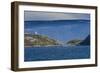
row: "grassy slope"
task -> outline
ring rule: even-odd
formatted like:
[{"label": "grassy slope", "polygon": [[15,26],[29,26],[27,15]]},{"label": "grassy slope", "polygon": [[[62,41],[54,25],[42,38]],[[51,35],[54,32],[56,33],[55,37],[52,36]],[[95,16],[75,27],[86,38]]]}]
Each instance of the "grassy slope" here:
[{"label": "grassy slope", "polygon": [[[26,35],[24,40],[25,44],[25,46],[37,46],[35,45],[41,46],[54,45],[59,45],[57,41],[53,39],[51,39],[46,36],[33,34],[34,35],[28,35],[30,36]],[[30,39],[25,38],[27,37],[30,37]]]}]

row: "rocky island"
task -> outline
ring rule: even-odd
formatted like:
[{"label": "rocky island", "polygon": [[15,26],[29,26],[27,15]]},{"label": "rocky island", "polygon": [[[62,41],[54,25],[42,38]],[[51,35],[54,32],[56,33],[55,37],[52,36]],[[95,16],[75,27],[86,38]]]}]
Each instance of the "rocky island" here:
[{"label": "rocky island", "polygon": [[68,46],[75,46],[82,42],[83,41],[78,39],[74,39],[69,41],[66,43]]},{"label": "rocky island", "polygon": [[85,45],[83,46],[87,45],[90,45],[90,35],[88,35],[84,40],[76,39],[68,41],[66,44],[70,46],[76,46]]},{"label": "rocky island", "polygon": [[33,34],[25,33],[24,36],[24,45],[25,47],[29,47],[33,46],[33,47],[46,46],[53,46],[60,45],[57,41],[46,36],[38,34]]},{"label": "rocky island", "polygon": [[90,35],[88,35],[83,41],[78,44],[80,45],[90,45]]}]

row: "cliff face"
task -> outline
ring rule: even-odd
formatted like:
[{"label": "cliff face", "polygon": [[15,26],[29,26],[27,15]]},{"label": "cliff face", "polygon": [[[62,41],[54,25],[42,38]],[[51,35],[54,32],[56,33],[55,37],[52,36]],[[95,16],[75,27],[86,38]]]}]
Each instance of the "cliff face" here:
[{"label": "cliff face", "polygon": [[90,35],[88,35],[85,40],[84,40],[80,43],[78,44],[81,45],[90,45]]},{"label": "cliff face", "polygon": [[27,46],[48,46],[55,45],[59,45],[57,41],[53,39],[50,39],[49,37],[37,34],[24,34],[24,45]]}]

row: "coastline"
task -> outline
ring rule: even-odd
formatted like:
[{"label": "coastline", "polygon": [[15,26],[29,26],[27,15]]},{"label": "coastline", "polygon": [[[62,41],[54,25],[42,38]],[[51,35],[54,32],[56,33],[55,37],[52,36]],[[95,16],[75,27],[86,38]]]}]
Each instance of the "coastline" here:
[{"label": "coastline", "polygon": [[[31,47],[36,48],[49,47],[76,47],[74,46],[78,47],[85,46],[83,45],[71,45],[73,46],[69,45],[52,45],[44,46],[40,46],[36,45],[38,46],[24,46],[24,48],[33,48]],[[89,45],[84,45],[87,46],[91,46]]]},{"label": "coastline", "polygon": [[[33,46],[23,46],[27,48],[28,47],[59,47],[64,45],[48,45],[44,46],[37,45]],[[66,46],[67,46],[67,45],[66,44]]]}]

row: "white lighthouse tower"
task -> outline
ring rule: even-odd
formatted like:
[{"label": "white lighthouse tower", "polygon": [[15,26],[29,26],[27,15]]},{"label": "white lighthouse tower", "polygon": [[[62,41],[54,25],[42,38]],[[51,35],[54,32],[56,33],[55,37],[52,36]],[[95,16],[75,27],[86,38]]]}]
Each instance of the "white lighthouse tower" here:
[{"label": "white lighthouse tower", "polygon": [[36,35],[39,33],[35,32],[35,36]]}]

